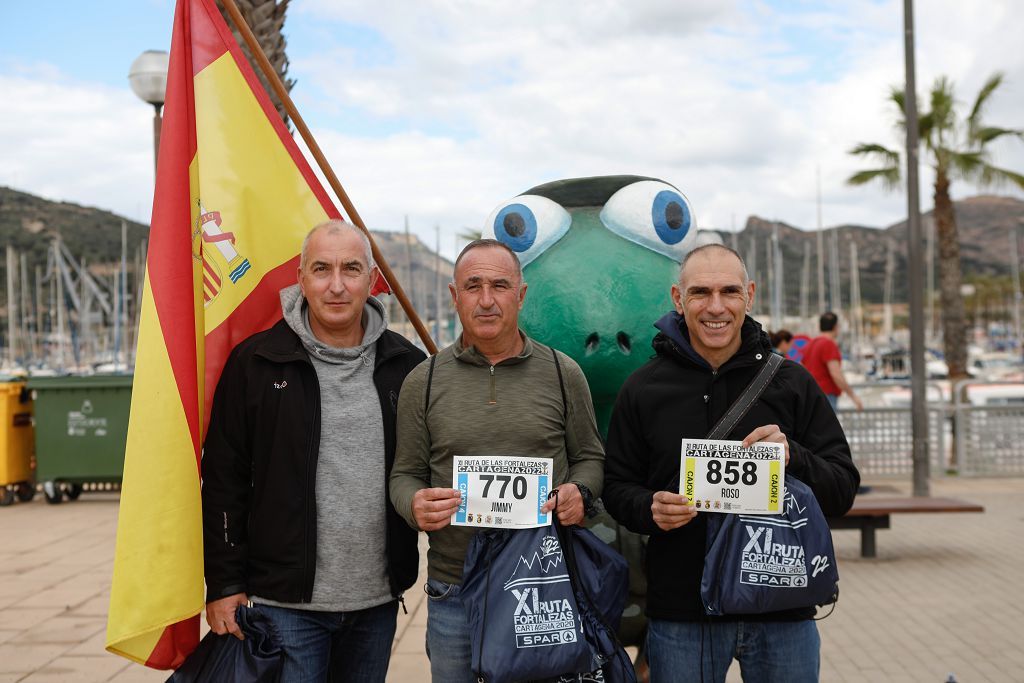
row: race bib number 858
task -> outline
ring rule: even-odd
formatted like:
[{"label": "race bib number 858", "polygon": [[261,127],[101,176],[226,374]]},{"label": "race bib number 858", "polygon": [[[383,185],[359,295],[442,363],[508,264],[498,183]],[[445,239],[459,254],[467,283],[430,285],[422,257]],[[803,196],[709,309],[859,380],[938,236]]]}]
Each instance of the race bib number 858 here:
[{"label": "race bib number 858", "polygon": [[453,487],[461,492],[461,503],[452,519],[452,525],[504,528],[535,528],[550,524],[550,513],[541,513],[540,509],[546,501],[550,490],[552,460],[545,458],[466,456],[453,456]]},{"label": "race bib number 858", "polygon": [[784,445],[777,443],[761,442],[753,444],[750,448],[742,448],[740,441],[717,441],[684,439],[682,443],[680,475],[680,493],[687,497],[700,511],[751,514],[780,514],[782,510],[784,471]]}]

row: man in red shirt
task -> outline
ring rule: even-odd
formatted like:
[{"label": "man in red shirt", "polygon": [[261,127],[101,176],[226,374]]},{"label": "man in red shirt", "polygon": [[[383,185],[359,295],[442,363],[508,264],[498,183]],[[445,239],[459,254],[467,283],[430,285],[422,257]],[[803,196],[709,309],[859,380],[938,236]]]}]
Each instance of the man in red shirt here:
[{"label": "man in red shirt", "polygon": [[862,403],[847,382],[841,368],[841,353],[835,341],[838,335],[838,319],[835,313],[828,311],[821,315],[819,325],[821,334],[809,343],[804,352],[802,363],[818,383],[834,409],[836,410],[839,396],[845,392],[851,399],[859,410],[863,409]]}]

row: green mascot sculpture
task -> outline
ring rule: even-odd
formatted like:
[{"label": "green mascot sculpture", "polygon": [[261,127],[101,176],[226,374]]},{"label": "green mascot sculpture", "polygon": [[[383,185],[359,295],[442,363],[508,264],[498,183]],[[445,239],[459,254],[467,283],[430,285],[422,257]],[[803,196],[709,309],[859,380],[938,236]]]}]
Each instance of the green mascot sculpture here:
[{"label": "green mascot sculpture", "polygon": [[[531,337],[562,351],[578,362],[588,379],[600,432],[605,436],[615,399],[624,380],[649,359],[655,330],[653,323],[672,307],[669,291],[683,257],[697,242],[697,226],[691,205],[678,189],[656,178],[622,175],[560,180],[540,185],[496,207],[483,226],[482,236],[499,240],[518,253],[529,288],[529,302],[520,313],[520,324]],[[588,525],[598,536],[621,551],[630,561],[630,594],[619,635],[625,644],[641,645],[645,622],[642,613],[646,585],[641,565],[644,539],[621,528],[603,512]]]}]

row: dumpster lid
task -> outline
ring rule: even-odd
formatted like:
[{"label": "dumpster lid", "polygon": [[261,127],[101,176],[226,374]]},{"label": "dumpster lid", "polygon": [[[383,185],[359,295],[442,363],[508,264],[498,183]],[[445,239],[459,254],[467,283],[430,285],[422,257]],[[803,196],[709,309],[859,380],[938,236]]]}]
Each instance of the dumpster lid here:
[{"label": "dumpster lid", "polygon": [[28,389],[32,390],[63,389],[118,388],[132,388],[133,374],[97,374],[95,375],[72,375],[53,377],[30,377],[27,384]]}]

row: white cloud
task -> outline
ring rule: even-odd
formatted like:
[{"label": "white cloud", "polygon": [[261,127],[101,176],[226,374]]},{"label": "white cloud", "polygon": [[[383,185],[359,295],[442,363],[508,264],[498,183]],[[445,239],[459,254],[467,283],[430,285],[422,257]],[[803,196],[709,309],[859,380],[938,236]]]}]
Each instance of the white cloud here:
[{"label": "white cloud", "polygon": [[50,198],[106,208],[147,224],[151,208],[153,174],[152,110],[126,89],[115,89],[92,83],[71,82],[50,65],[34,65],[11,75],[0,75],[0,149],[0,183]]},{"label": "white cloud", "polygon": [[[431,121],[458,121],[470,134],[446,138],[444,169],[465,169],[471,176],[416,175],[400,162],[380,179],[399,189],[417,185],[414,194],[444,195],[454,216],[486,215],[488,208],[475,203],[492,188],[506,188],[505,196],[553,178],[622,172],[655,174],[677,184],[692,198],[700,215],[727,226],[731,216],[756,213],[808,227],[814,226],[816,167],[821,167],[825,223],[887,224],[901,219],[905,201],[878,188],[847,188],[843,182],[861,163],[845,154],[860,139],[899,145],[885,98],[890,85],[903,81],[902,4],[894,0],[884,3],[832,3],[801,13],[785,13],[761,4],[672,3],[590,3],[479,4],[419,3],[398,13],[390,4],[316,2],[303,10],[372,27],[395,52],[388,65],[344,73],[312,67],[304,76],[315,83],[332,81],[347,106],[426,129]],[[983,61],[1024,76],[1024,68],[995,46],[1021,29],[1024,13],[1007,3],[984,16],[948,0],[918,3],[918,81],[926,85],[937,72],[962,75],[968,93],[982,77],[970,78]],[[418,159],[433,145],[407,137],[377,141],[392,150],[398,144],[405,159]],[[820,68],[815,51],[794,42],[824,40],[834,72]],[[992,109],[992,121],[1016,100],[1000,92],[1009,102]],[[361,163],[380,164],[378,154]]]},{"label": "white cloud", "polygon": [[[677,0],[504,3],[440,0],[412,3],[311,0],[291,6],[287,31],[297,85],[294,94],[359,210],[372,227],[398,229],[407,213],[415,230],[432,245],[434,224],[444,227],[444,250],[451,251],[455,232],[479,225],[495,204],[539,183],[565,177],[620,173],[653,174],[677,185],[691,198],[702,224],[725,228],[753,213],[809,228],[815,225],[816,170],[820,165],[825,224],[855,223],[882,226],[902,219],[906,200],[877,188],[848,188],[843,182],[861,163],[846,153],[858,140],[900,145],[886,91],[903,80],[902,7],[900,0],[802,3],[784,9],[754,0],[681,2]],[[150,111],[127,90],[70,81],[41,64],[32,71],[0,77],[0,182],[54,197],[108,207],[135,217],[149,214],[151,174]],[[958,0],[917,0],[917,79],[922,94],[937,74],[949,74],[966,100],[995,69],[1007,71],[1007,82],[992,102],[988,120],[1012,127],[1024,127],[1024,51],[1015,48],[1024,32],[1024,7],[1009,0],[987,3],[984,13]],[[998,163],[1024,170],[1024,143],[1009,141],[995,148]],[[359,51],[363,43],[331,36],[340,21],[362,28],[372,56]],[[952,188],[958,198],[978,191],[960,182]],[[926,167],[922,207],[931,208]]]}]

